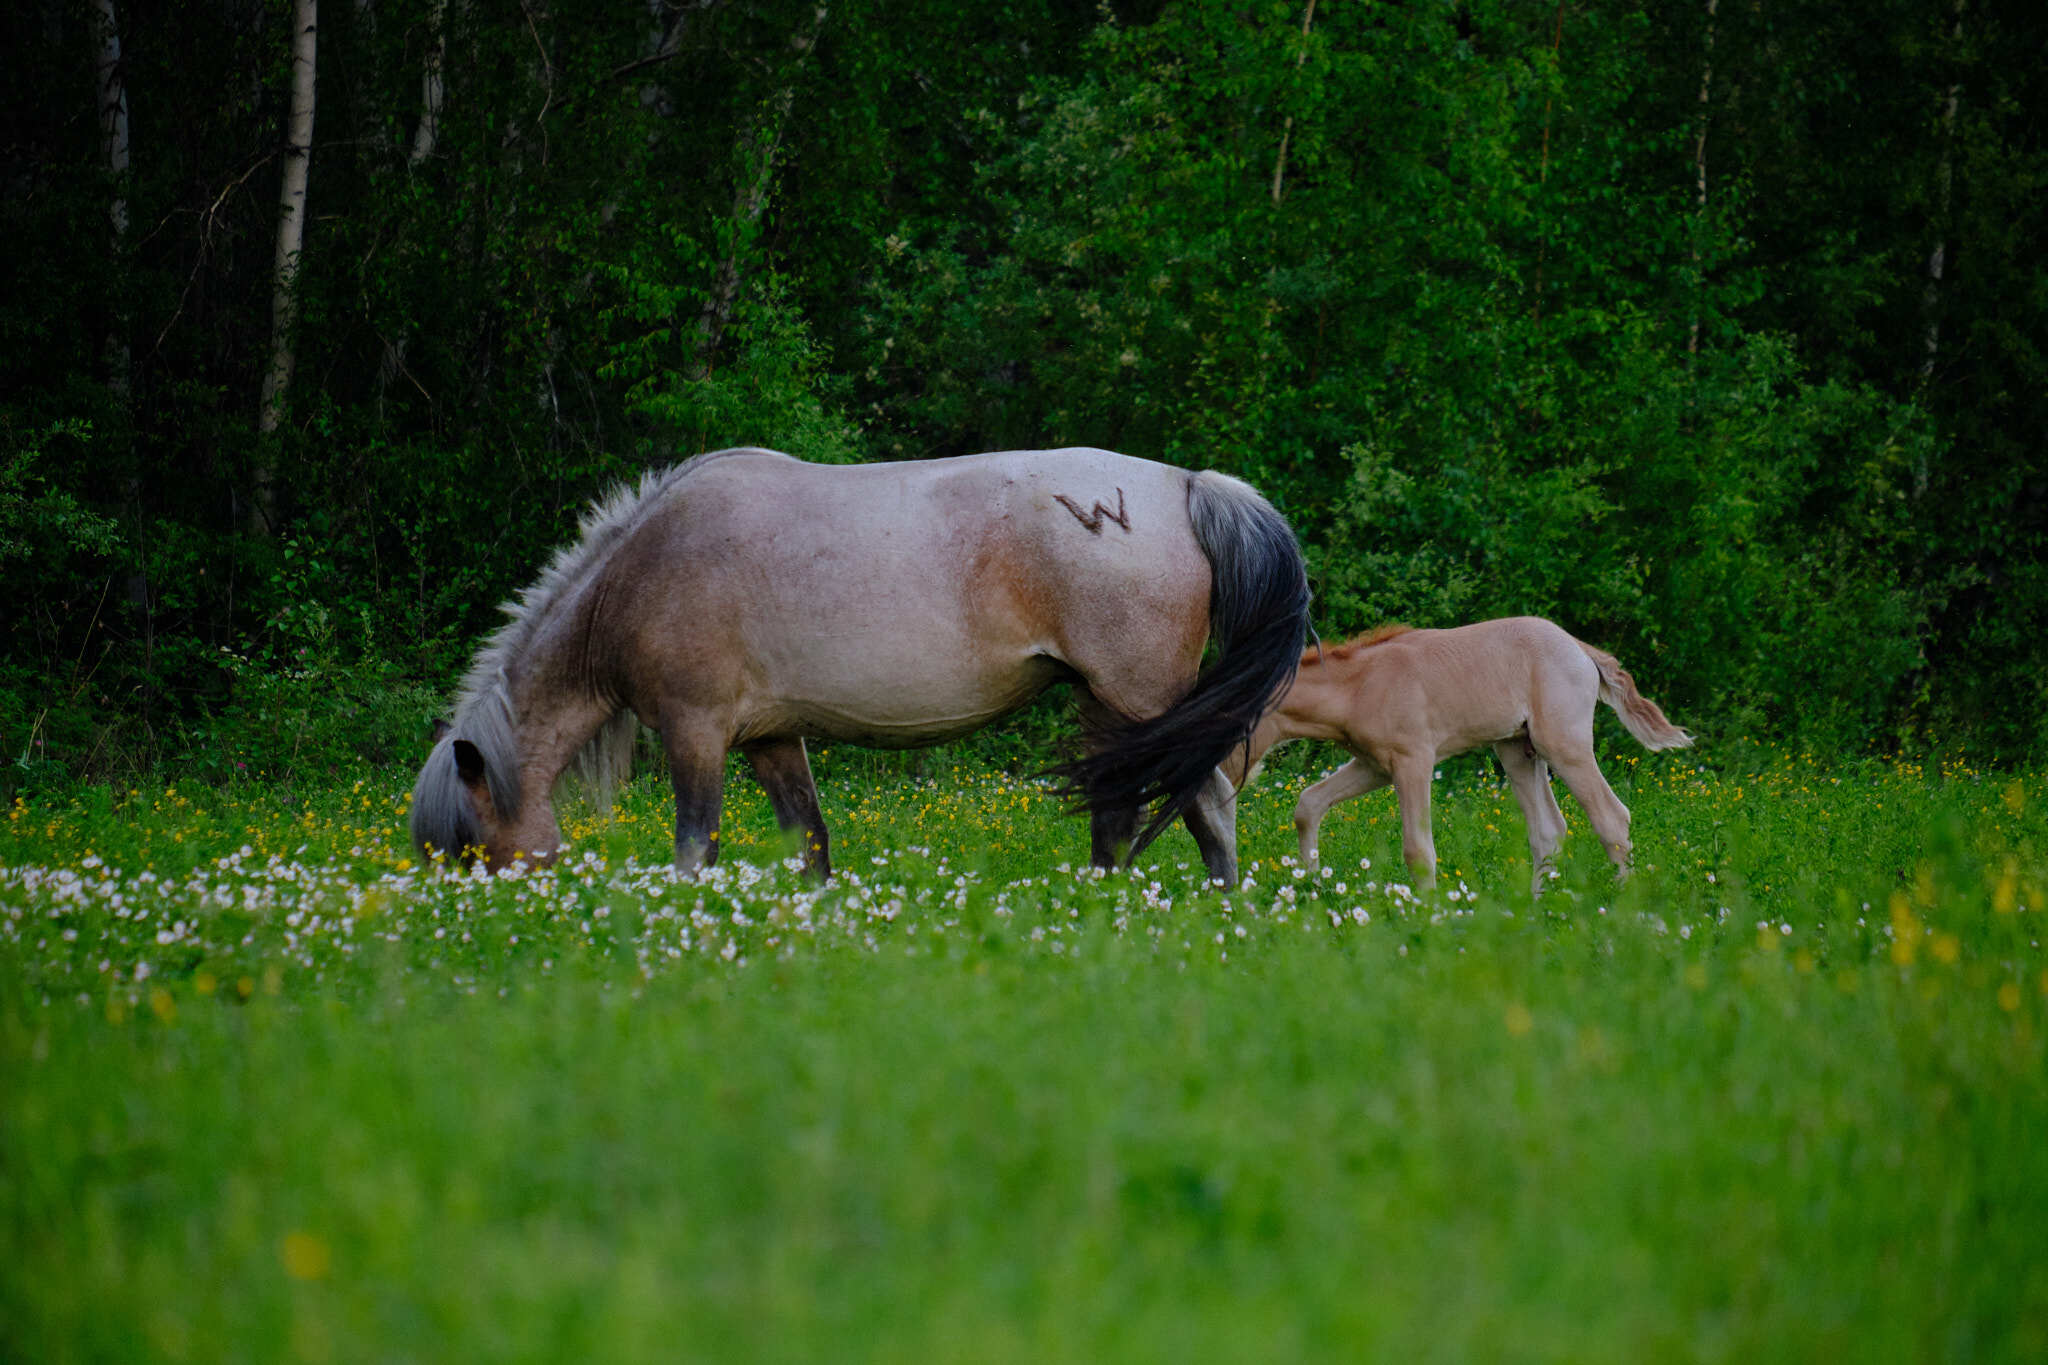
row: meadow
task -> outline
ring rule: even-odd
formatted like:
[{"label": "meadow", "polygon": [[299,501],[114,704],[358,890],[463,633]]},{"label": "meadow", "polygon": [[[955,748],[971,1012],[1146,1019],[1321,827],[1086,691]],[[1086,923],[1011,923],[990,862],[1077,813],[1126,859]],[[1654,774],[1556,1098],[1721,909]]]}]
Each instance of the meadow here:
[{"label": "meadow", "polygon": [[0,1360],[1810,1360],[2039,1359],[2048,1348],[2047,960],[2039,945],[2048,876],[2048,772],[1981,772],[1959,762],[1833,763],[1771,751],[1644,756],[1613,745],[1606,769],[1635,816],[1637,876],[1618,886],[1575,805],[1559,878],[1532,902],[1520,813],[1486,763],[1448,765],[1436,799],[1440,886],[1410,888],[1388,793],[1341,806],[1325,825],[1321,876],[1292,865],[1290,811],[1304,771],[1279,763],[1241,802],[1242,888],[1204,886],[1191,842],[1177,830],[1124,875],[1085,870],[1086,829],[1038,784],[969,760],[816,756],[839,876],[822,887],[800,877],[751,784],[729,783],[722,864],[701,882],[671,875],[666,788],[644,777],[608,815],[574,814],[569,855],[554,870],[486,879],[419,865],[403,833],[410,771],[378,770],[323,786],[97,788],[13,805],[0,825]]}]

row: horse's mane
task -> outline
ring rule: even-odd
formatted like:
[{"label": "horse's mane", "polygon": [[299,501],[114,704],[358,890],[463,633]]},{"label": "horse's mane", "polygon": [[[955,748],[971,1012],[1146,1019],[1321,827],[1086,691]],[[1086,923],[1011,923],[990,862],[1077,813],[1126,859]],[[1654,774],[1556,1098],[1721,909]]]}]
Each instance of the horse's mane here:
[{"label": "horse's mane", "polygon": [[1386,623],[1343,643],[1320,648],[1312,646],[1304,652],[1301,661],[1302,666],[1312,666],[1325,659],[1343,659],[1348,658],[1370,647],[1411,632],[1414,628],[1403,623]]},{"label": "horse's mane", "polygon": [[[536,581],[499,606],[508,618],[479,649],[459,686],[451,733],[476,745],[483,758],[493,800],[503,817],[515,815],[520,802],[517,747],[513,737],[516,720],[507,677],[507,665],[526,651],[550,613],[589,581],[611,554],[644,519],[669,489],[706,463],[747,448],[707,452],[665,469],[647,471],[636,484],[624,481],[594,503],[580,520],[577,540],[557,550]],[[577,756],[578,771],[596,788],[607,793],[629,762],[636,722],[631,710],[623,710]]]}]

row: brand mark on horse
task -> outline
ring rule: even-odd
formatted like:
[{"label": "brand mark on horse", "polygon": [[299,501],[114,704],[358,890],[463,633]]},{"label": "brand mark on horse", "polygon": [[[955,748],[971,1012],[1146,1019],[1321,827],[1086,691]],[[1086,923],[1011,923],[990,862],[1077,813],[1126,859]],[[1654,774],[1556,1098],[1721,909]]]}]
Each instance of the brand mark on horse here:
[{"label": "brand mark on horse", "polygon": [[1112,514],[1102,502],[1097,501],[1090,512],[1084,512],[1076,502],[1065,495],[1055,495],[1055,499],[1067,508],[1090,533],[1100,534],[1104,519],[1112,521],[1128,533],[1130,529],[1130,523],[1125,507],[1123,490],[1118,487],[1118,509]]}]

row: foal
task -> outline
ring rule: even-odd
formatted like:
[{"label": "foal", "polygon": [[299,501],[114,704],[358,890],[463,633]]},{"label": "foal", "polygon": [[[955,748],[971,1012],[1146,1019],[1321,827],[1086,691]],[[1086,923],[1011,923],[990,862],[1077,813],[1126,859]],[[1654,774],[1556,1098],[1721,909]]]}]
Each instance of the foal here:
[{"label": "foal", "polygon": [[1616,659],[1541,618],[1517,616],[1438,631],[1389,625],[1343,645],[1305,652],[1292,687],[1223,769],[1237,786],[1270,748],[1298,739],[1333,740],[1355,758],[1302,794],[1294,815],[1303,863],[1315,866],[1319,824],[1333,804],[1393,783],[1402,819],[1404,857],[1418,882],[1432,883],[1437,868],[1429,812],[1433,766],[1442,759],[1492,743],[1525,816],[1533,864],[1532,892],[1539,895],[1566,827],[1548,780],[1554,767],[1582,806],[1621,876],[1628,874],[1630,816],[1596,764],[1591,730],[1597,701],[1613,706],[1630,733],[1652,751],[1690,746],[1693,738],[1640,693]]}]

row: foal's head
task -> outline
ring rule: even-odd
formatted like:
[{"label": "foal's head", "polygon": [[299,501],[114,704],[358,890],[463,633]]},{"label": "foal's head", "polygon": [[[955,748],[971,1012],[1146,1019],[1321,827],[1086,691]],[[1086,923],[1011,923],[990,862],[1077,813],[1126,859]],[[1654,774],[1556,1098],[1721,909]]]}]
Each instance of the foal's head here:
[{"label": "foal's head", "polygon": [[519,861],[535,867],[550,865],[559,855],[562,842],[560,829],[547,793],[521,793],[521,774],[488,765],[483,749],[469,740],[445,731],[436,743],[416,781],[411,814],[411,832],[415,845],[426,859],[441,857],[466,868],[479,856],[488,870],[495,871]]}]

